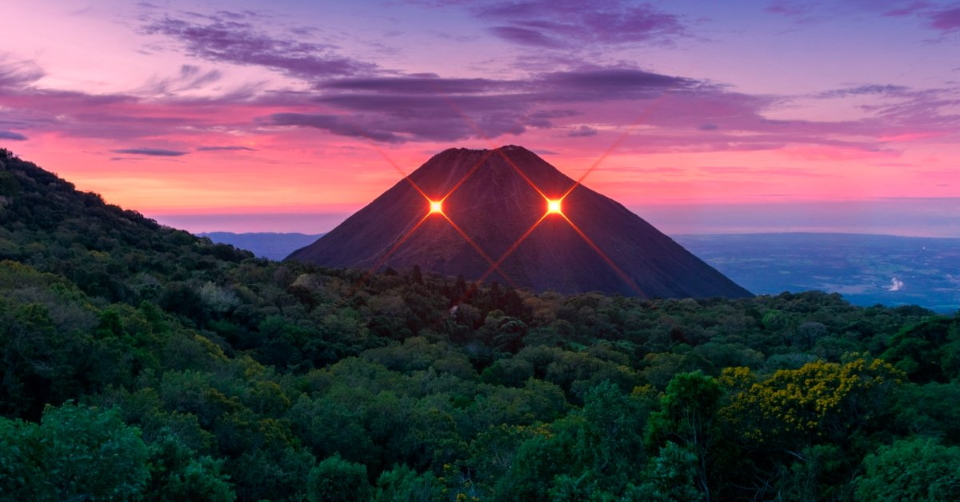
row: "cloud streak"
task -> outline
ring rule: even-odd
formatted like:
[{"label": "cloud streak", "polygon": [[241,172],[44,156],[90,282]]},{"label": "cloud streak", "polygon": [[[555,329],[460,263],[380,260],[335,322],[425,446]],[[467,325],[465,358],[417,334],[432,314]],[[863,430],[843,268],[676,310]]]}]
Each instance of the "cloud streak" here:
[{"label": "cloud streak", "polygon": [[116,149],[111,152],[123,154],[148,156],[161,157],[177,157],[186,155],[190,152],[155,148],[128,148],[126,149]]},{"label": "cloud streak", "polygon": [[32,83],[38,80],[44,76],[44,72],[33,61],[8,61],[4,58],[0,56],[0,90],[5,89],[16,89]]},{"label": "cloud streak", "polygon": [[956,30],[960,30],[960,5],[959,5],[952,8],[933,12],[928,15],[929,25],[933,28],[945,32],[951,32]]},{"label": "cloud streak", "polygon": [[906,17],[910,16],[919,18],[926,27],[942,33],[949,33],[960,29],[960,5],[955,3],[945,8],[928,1],[920,0],[845,0],[829,2],[820,2],[805,0],[777,0],[766,9],[767,12],[791,18],[799,23],[821,22],[833,20],[839,15],[845,16],[860,15],[865,13],[886,17]]},{"label": "cloud streak", "polygon": [[308,79],[353,75],[374,71],[376,65],[338,55],[330,45],[302,41],[292,35],[288,38],[281,38],[256,29],[243,14],[221,12],[214,15],[200,17],[206,22],[193,22],[173,17],[167,17],[148,23],[142,30],[145,34],[163,35],[179,41],[190,55],[211,61],[248,66],[261,66],[292,76]]},{"label": "cloud streak", "polygon": [[499,23],[489,29],[492,34],[512,43],[544,48],[562,48],[579,47],[585,44],[668,44],[688,33],[680,18],[647,3],[639,4],[622,0],[600,0],[593,2],[585,2],[574,0],[528,0],[524,1],[495,1],[474,5],[470,10],[478,19]]},{"label": "cloud streak", "polygon": [[[619,99],[636,100],[651,99],[674,89],[691,89],[702,84],[693,80],[657,74],[629,68],[590,68],[580,70],[539,74],[526,80],[446,79],[433,76],[372,77],[336,79],[320,83],[316,87],[320,92],[311,102],[344,114],[287,112],[270,115],[264,118],[265,123],[281,126],[297,126],[323,129],[335,134],[391,143],[403,143],[409,141],[452,141],[470,138],[495,138],[506,134],[520,135],[529,127],[548,129],[554,127],[554,120],[577,115],[578,111],[554,108],[574,103],[607,102]],[[581,136],[591,135],[589,130],[579,130]]]},{"label": "cloud streak", "polygon": [[225,151],[257,151],[256,149],[248,147],[242,146],[203,146],[195,148],[198,151],[208,152]]},{"label": "cloud streak", "polygon": [[0,130],[0,139],[4,139],[16,141],[24,141],[28,139],[27,137],[21,134],[12,131],[8,131]]}]

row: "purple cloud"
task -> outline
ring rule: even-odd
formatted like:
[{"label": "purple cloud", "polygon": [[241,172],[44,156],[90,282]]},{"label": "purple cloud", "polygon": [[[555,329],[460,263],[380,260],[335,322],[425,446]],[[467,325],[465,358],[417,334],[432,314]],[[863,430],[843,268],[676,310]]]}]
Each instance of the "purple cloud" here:
[{"label": "purple cloud", "polygon": [[[185,99],[176,97],[181,91],[203,87],[218,81],[220,73],[185,64],[177,75],[147,84],[152,95],[96,95],[34,88],[31,83],[44,74],[34,64],[0,64],[0,131],[53,131],[65,135],[109,138],[121,145],[151,144],[174,130],[199,137],[211,131],[231,130],[251,134],[284,134],[282,130],[261,126],[308,127],[335,135],[388,143],[423,141],[453,142],[467,138],[491,138],[525,133],[529,129],[551,129],[575,137],[610,134],[608,129],[642,121],[658,131],[636,148],[652,151],[707,151],[776,149],[789,145],[817,145],[875,152],[891,148],[881,138],[920,132],[932,136],[947,134],[960,128],[948,91],[916,91],[893,85],[867,85],[824,92],[813,97],[843,98],[861,95],[896,95],[895,105],[884,100],[864,109],[872,118],[834,122],[765,120],[768,111],[786,101],[783,97],[740,94],[707,82],[624,67],[573,66],[567,71],[524,70],[522,78],[444,78],[431,74],[378,74],[376,65],[338,56],[332,47],[303,41],[291,34],[289,41],[256,29],[250,17],[219,14],[215,17],[195,16],[187,21],[166,19],[155,22],[145,30],[175,38],[193,55],[216,61],[259,66],[310,80],[313,86],[300,92],[255,88],[216,97]],[[564,0],[549,5],[556,11],[548,14],[545,0],[512,3],[496,2],[470,8],[485,10],[482,16],[498,26],[525,29],[553,39],[587,43],[617,41],[604,34],[576,31],[591,29],[572,22],[594,12],[621,12],[620,22],[640,22],[641,15],[627,16],[632,8],[645,12],[651,25],[646,34],[629,34],[635,41],[656,31],[653,26],[670,27],[669,20],[656,21],[658,11],[649,6],[629,7],[617,0],[601,0],[598,8]],[[115,152],[151,156],[185,156],[187,151],[129,147]],[[217,140],[198,139],[194,151],[251,151],[245,146],[217,146]],[[683,35],[679,23],[667,32]],[[242,103],[243,113],[228,113]],[[251,113],[259,119],[239,121]]]},{"label": "purple cloud", "polygon": [[860,15],[865,13],[891,17],[917,16],[930,28],[943,32],[949,32],[960,29],[960,5],[955,3],[947,8],[940,8],[934,3],[924,0],[841,0],[830,2],[803,0],[776,0],[765,11],[795,19],[799,23],[834,20],[838,15]]},{"label": "purple cloud", "polygon": [[408,141],[454,141],[472,137],[493,138],[506,134],[522,134],[528,127],[553,128],[552,119],[563,119],[580,113],[567,108],[557,110],[552,103],[562,104],[610,101],[616,99],[645,99],[673,89],[691,88],[703,85],[693,80],[656,74],[628,68],[589,68],[580,70],[536,75],[526,80],[444,79],[433,76],[419,76],[344,78],[321,82],[315,87],[320,92],[312,102],[349,113],[340,116],[328,113],[284,113],[270,115],[264,119],[267,124],[321,128],[335,134],[396,143]]},{"label": "purple cloud", "polygon": [[604,101],[616,99],[642,99],[654,97],[668,90],[692,89],[707,85],[692,79],[675,77],[628,68],[591,68],[591,69],[541,74],[535,81],[540,86],[544,88],[543,98],[556,101],[577,100]]},{"label": "purple cloud", "polygon": [[21,134],[11,131],[0,130],[0,139],[4,139],[16,141],[24,141],[28,139],[27,137]]},{"label": "purple cloud", "polygon": [[842,98],[851,96],[874,95],[888,95],[897,96],[907,94],[910,90],[908,87],[895,85],[865,85],[857,87],[827,91],[817,94],[817,97],[826,98]]},{"label": "purple cloud", "polygon": [[943,31],[951,31],[960,29],[960,5],[952,8],[935,12],[929,15],[930,26],[935,29]]},{"label": "purple cloud", "polygon": [[597,130],[591,127],[585,125],[581,125],[569,131],[567,134],[568,137],[588,137],[597,135]]},{"label": "purple cloud", "polygon": [[[642,112],[644,123],[664,131],[644,142],[651,150],[677,149],[693,151],[745,151],[781,148],[789,144],[808,144],[876,152],[885,148],[879,140],[867,140],[923,130],[950,130],[957,126],[957,116],[938,111],[950,107],[949,97],[935,91],[917,91],[893,85],[866,85],[821,93],[818,97],[842,98],[861,95],[896,95],[899,99],[896,104],[880,103],[871,111],[876,118],[835,122],[769,120],[764,117],[766,110],[783,102],[783,98],[733,93],[721,86],[685,78],[647,72],[633,68],[607,67],[535,74],[524,80],[446,79],[433,76],[342,78],[319,83],[311,103],[323,109],[272,115],[260,119],[264,124],[321,128],[334,134],[393,143],[412,141],[455,141],[467,138],[493,138],[507,134],[522,134],[529,128],[562,128],[574,137],[601,133],[569,122],[570,117],[589,115],[594,122],[620,125],[634,122]],[[692,136],[688,131],[698,129],[705,133]]]},{"label": "purple cloud", "polygon": [[[328,91],[317,97],[315,101],[327,103],[354,110],[383,110],[388,113],[415,114],[447,114],[455,112],[453,104],[468,107],[509,110],[535,102],[554,101],[603,101],[626,98],[637,99],[652,97],[668,90],[704,88],[705,84],[695,80],[658,74],[635,69],[634,68],[594,68],[538,74],[526,80],[444,79],[433,77],[391,77],[349,78],[331,80],[318,84],[317,89]],[[571,116],[579,113],[569,109],[561,111],[538,111],[535,117],[541,119]]]},{"label": "purple cloud", "polygon": [[222,78],[221,72],[217,70],[202,72],[198,67],[191,65],[182,65],[178,76],[163,79],[149,83],[142,91],[151,94],[174,94],[178,92],[188,91],[202,88],[218,81]]},{"label": "purple cloud", "polygon": [[34,82],[44,76],[44,72],[32,61],[23,61],[7,62],[2,58],[0,58],[0,89],[11,88],[18,88]]},{"label": "purple cloud", "polygon": [[526,130],[521,114],[505,112],[487,112],[468,121],[451,110],[447,110],[443,116],[430,117],[426,113],[415,116],[384,115],[374,112],[342,116],[323,114],[283,113],[269,115],[261,120],[272,125],[309,127],[323,129],[337,135],[363,138],[371,141],[391,143],[404,143],[410,141],[436,141],[449,142],[471,137],[495,138],[507,134],[520,134]]},{"label": "purple cloud", "polygon": [[770,13],[777,14],[789,17],[799,17],[804,15],[808,15],[819,6],[818,2],[783,0],[778,0],[769,5],[765,10]]},{"label": "purple cloud", "polygon": [[900,17],[912,15],[930,8],[930,3],[925,1],[913,1],[905,5],[894,6],[883,12],[883,15],[889,17]]},{"label": "purple cloud", "polygon": [[163,149],[153,148],[131,148],[127,149],[120,149],[112,150],[112,152],[124,154],[150,156],[169,157],[176,157],[188,154],[190,152]]},{"label": "purple cloud", "polygon": [[258,150],[249,147],[241,146],[203,146],[195,148],[198,151],[256,151]]},{"label": "purple cloud", "polygon": [[365,138],[374,141],[392,143],[401,143],[406,141],[392,132],[369,128],[347,121],[338,116],[322,114],[282,113],[276,113],[265,118],[265,122],[272,125],[285,126],[297,126],[323,129],[335,134],[342,136]]},{"label": "purple cloud", "polygon": [[496,26],[489,29],[493,34],[507,41],[536,47],[555,48],[587,44],[654,43],[668,43],[678,37],[686,35],[686,30],[678,17],[662,11],[650,4],[637,5],[623,0],[602,0],[594,2],[584,2],[576,0],[529,0],[520,2],[510,1],[496,1],[471,8],[472,12],[481,19],[487,19],[506,24]]},{"label": "purple cloud", "polygon": [[419,76],[351,78],[325,80],[317,84],[316,89],[321,90],[364,91],[397,94],[469,94],[512,89],[518,86],[518,82],[500,81],[476,78],[477,79],[441,78],[435,75],[421,75]]},{"label": "purple cloud", "polygon": [[535,47],[550,48],[561,48],[568,45],[560,41],[550,37],[540,31],[528,28],[513,26],[496,26],[489,28],[489,32],[498,37],[513,43]]},{"label": "purple cloud", "polygon": [[302,41],[294,38],[288,39],[277,38],[257,30],[245,20],[248,16],[222,12],[207,18],[210,22],[202,24],[167,17],[144,26],[143,31],[148,34],[159,34],[171,37],[183,43],[190,55],[213,61],[242,65],[262,66],[296,77],[311,79],[353,75],[374,70],[376,65],[336,55],[332,46]]}]

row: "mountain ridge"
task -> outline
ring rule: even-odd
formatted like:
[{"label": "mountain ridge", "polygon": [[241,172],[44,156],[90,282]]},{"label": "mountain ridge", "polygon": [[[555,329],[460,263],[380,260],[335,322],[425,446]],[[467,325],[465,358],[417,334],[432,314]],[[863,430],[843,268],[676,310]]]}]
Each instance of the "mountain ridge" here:
[{"label": "mountain ridge", "polygon": [[[409,269],[416,265],[427,271],[448,275],[462,275],[471,280],[493,280],[541,291],[550,289],[563,293],[596,291],[646,297],[745,297],[750,294],[619,203],[572,180],[532,152],[520,146],[509,145],[492,150],[447,149],[432,158],[316,242],[292,253],[288,258],[330,267]],[[547,214],[547,201],[563,198],[562,214]],[[443,214],[430,214],[429,202],[443,199]]]}]

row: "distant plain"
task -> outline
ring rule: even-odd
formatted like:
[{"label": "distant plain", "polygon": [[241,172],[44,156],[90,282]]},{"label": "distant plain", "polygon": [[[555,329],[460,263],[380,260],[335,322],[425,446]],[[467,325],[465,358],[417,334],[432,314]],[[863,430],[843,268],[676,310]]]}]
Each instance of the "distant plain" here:
[{"label": "distant plain", "polygon": [[[759,233],[755,234],[687,234],[670,236],[687,249],[754,294],[778,294],[785,291],[795,293],[812,290],[838,293],[855,305],[867,306],[878,304],[890,306],[917,305],[942,313],[953,313],[960,310],[960,239],[891,236],[883,235],[826,233]],[[258,256],[280,261],[293,251],[314,241],[323,234],[213,232],[202,234],[217,242],[227,243],[253,252]]]}]

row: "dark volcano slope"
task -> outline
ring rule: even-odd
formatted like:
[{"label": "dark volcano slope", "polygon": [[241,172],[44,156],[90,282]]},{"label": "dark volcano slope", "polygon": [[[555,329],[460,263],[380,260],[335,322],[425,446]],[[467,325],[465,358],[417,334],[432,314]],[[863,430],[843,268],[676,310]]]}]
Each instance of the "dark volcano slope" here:
[{"label": "dark volcano slope", "polygon": [[[507,146],[494,150],[449,149],[433,157],[407,179],[401,181],[316,242],[296,251],[288,258],[335,268],[392,268],[402,270],[418,265],[425,271],[500,282],[539,291],[551,289],[563,293],[597,291],[647,297],[744,297],[750,294],[620,204],[585,187],[577,186],[563,201],[563,212],[573,225],[558,214],[550,214],[537,224],[547,211],[545,198],[558,198],[576,183],[532,152],[520,147]],[[413,185],[420,188],[429,199],[440,199],[462,181],[443,203],[443,211],[477,246],[471,245],[442,214],[429,214],[429,203]],[[519,245],[491,272],[491,267],[519,241]]]}]

